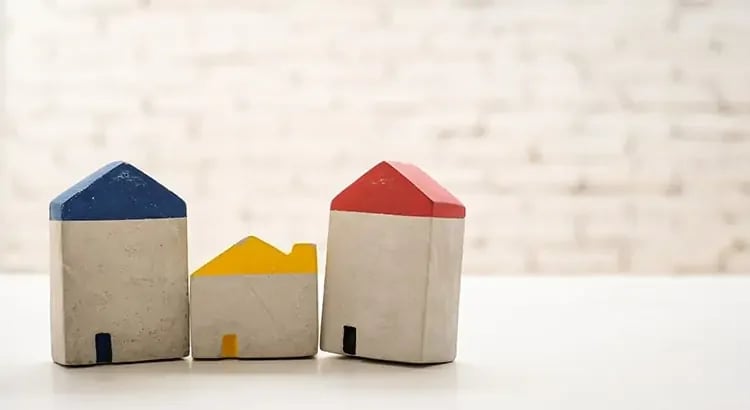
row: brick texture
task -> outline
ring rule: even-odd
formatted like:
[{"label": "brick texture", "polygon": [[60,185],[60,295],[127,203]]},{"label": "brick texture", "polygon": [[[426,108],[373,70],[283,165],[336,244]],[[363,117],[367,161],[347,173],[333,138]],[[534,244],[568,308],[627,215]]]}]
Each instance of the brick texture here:
[{"label": "brick texture", "polygon": [[418,163],[466,202],[468,213],[464,271],[477,274],[640,273],[750,272],[750,4],[745,1],[696,0],[446,1],[384,0],[299,2],[286,0],[7,0],[4,26],[7,121],[0,136],[0,268],[18,270],[45,270],[47,263],[47,202],[55,195],[108,160],[127,159],[153,175],[188,200],[191,269],[198,266],[245,234],[253,233],[283,247],[297,241],[317,241],[324,256],[328,202],[345,185],[382,158]]}]

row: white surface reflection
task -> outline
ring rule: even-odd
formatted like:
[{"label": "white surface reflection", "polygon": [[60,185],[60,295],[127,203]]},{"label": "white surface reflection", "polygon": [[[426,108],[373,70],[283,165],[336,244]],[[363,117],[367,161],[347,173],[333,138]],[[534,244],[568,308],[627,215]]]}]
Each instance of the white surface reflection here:
[{"label": "white surface reflection", "polygon": [[0,372],[0,409],[57,408],[109,410],[115,408],[168,408],[214,410],[220,408],[335,408],[384,410],[406,408],[528,408],[613,409],[658,408],[700,409],[713,408],[745,410],[750,407],[747,383],[750,378],[750,327],[746,326],[746,312],[750,311],[750,277],[636,278],[465,278],[462,296],[459,353],[456,363],[427,366],[413,366],[351,358],[321,353],[316,358],[292,360],[169,361],[70,368],[54,365],[50,359],[47,276],[0,275]]}]

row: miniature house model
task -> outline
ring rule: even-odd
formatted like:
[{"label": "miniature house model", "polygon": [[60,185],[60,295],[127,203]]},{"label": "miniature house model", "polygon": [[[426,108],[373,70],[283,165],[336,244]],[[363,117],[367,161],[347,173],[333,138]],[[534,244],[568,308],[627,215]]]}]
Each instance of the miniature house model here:
[{"label": "miniature house model", "polygon": [[412,363],[440,363],[454,360],[456,353],[457,321],[464,229],[465,208],[457,199],[421,170],[413,165],[393,162],[381,162],[333,199],[331,206],[321,330],[321,350],[375,359]]},{"label": "miniature house model", "polygon": [[186,214],[186,206],[182,199],[130,164],[116,161],[100,169],[61,194],[50,203],[51,287],[51,328],[53,361],[63,365],[86,365],[98,363],[145,361],[186,357],[189,352]]},{"label": "miniature house model", "polygon": [[191,320],[193,357],[197,359],[241,358],[280,358],[313,356],[317,353],[318,323],[317,258],[315,244],[296,244],[290,254],[285,254],[266,242],[251,236],[237,243],[196,271],[191,278]]}]

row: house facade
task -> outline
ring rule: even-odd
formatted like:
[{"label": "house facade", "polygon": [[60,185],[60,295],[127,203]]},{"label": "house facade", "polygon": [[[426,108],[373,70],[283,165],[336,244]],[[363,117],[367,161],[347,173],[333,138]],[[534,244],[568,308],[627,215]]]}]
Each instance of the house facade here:
[{"label": "house facade", "polygon": [[456,355],[458,312],[464,229],[465,209],[461,202],[420,169],[412,165],[394,162],[381,162],[335,197],[331,205],[321,328],[321,349],[329,352],[376,359],[412,363],[436,363],[453,361]]},{"label": "house facade", "polygon": [[256,237],[251,236],[237,243],[193,273],[191,277],[191,320],[193,357],[197,359],[248,358],[285,358],[314,356],[317,352],[318,326],[317,248],[312,244],[296,244],[288,255]]},{"label": "house facade", "polygon": [[132,165],[124,162],[114,162],[103,167],[52,200],[50,204],[51,320],[52,356],[56,363],[69,366],[171,359],[184,357],[189,354],[189,330],[186,205],[181,198]]}]

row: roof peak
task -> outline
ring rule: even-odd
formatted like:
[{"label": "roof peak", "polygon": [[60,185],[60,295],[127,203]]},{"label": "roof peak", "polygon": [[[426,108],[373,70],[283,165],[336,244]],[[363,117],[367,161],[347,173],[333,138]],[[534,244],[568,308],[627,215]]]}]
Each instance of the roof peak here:
[{"label": "roof peak", "polygon": [[186,204],[181,198],[133,165],[124,161],[115,161],[107,164],[81,180],[50,201],[49,212],[50,220],[110,220],[172,218],[186,217]]},{"label": "roof peak", "polygon": [[247,236],[230,247],[212,259],[193,273],[192,276],[216,276],[262,274],[317,274],[317,252],[315,244],[303,243],[295,244],[289,253],[285,253],[269,243],[255,236]]},{"label": "roof peak", "polygon": [[330,210],[410,216],[438,217],[449,218],[465,218],[465,207],[458,199],[421,169],[410,163],[395,161],[381,161],[356,180],[333,199]]}]

